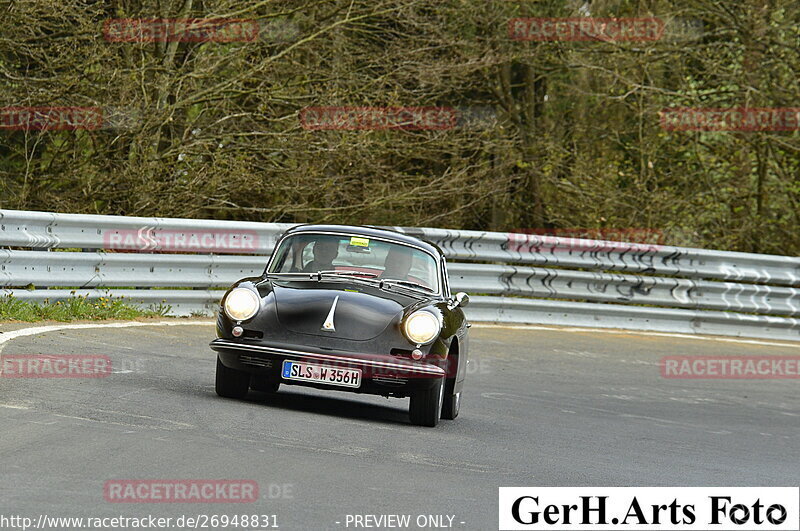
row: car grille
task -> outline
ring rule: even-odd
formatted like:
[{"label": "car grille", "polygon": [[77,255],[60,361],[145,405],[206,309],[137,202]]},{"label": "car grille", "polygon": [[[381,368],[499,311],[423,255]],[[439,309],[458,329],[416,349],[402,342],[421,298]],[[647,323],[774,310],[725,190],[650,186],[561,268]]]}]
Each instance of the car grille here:
[{"label": "car grille", "polygon": [[245,355],[240,355],[239,359],[241,363],[254,366],[265,368],[271,368],[273,364],[271,359],[267,359]]},{"label": "car grille", "polygon": [[372,377],[372,380],[376,383],[385,385],[390,386],[403,386],[408,382],[407,378],[402,378],[390,376],[379,376],[377,375]]}]

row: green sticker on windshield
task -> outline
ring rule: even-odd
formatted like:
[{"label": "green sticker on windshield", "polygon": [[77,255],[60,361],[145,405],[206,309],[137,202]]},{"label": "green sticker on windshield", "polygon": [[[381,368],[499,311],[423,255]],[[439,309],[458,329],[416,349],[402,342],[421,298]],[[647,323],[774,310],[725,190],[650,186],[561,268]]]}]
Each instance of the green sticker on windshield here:
[{"label": "green sticker on windshield", "polygon": [[350,246],[366,247],[364,248],[369,247],[369,239],[367,238],[355,237],[351,237],[350,240]]}]

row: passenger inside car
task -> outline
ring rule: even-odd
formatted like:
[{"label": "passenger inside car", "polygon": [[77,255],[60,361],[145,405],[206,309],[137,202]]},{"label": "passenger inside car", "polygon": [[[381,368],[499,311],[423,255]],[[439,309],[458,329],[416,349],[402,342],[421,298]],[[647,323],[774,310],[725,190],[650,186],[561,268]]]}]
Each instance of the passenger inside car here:
[{"label": "passenger inside car", "polygon": [[394,245],[390,247],[385,260],[384,270],[380,278],[388,279],[407,280],[409,272],[411,268],[413,258],[411,249],[398,245]]}]

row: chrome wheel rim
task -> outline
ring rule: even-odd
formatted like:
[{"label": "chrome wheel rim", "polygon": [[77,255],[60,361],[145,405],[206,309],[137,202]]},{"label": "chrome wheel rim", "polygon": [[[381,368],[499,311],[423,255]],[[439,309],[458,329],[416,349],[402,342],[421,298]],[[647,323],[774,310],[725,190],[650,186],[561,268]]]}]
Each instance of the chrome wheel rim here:
[{"label": "chrome wheel rim", "polygon": [[440,386],[439,398],[438,409],[438,416],[440,419],[442,413],[443,405],[444,390],[445,386],[443,381]]}]

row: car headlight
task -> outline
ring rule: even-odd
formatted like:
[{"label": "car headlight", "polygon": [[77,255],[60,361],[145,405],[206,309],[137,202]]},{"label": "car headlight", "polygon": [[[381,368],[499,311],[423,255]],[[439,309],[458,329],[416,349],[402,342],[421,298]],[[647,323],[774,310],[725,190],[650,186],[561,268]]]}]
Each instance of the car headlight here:
[{"label": "car headlight", "polygon": [[403,330],[405,335],[412,343],[421,344],[427,344],[434,340],[438,335],[442,327],[442,324],[439,317],[428,311],[421,310],[413,313],[406,319],[403,325]]},{"label": "car headlight", "polygon": [[242,321],[252,318],[257,312],[260,305],[260,297],[253,291],[246,288],[236,288],[229,293],[224,302],[224,311],[229,318],[236,321]]}]

